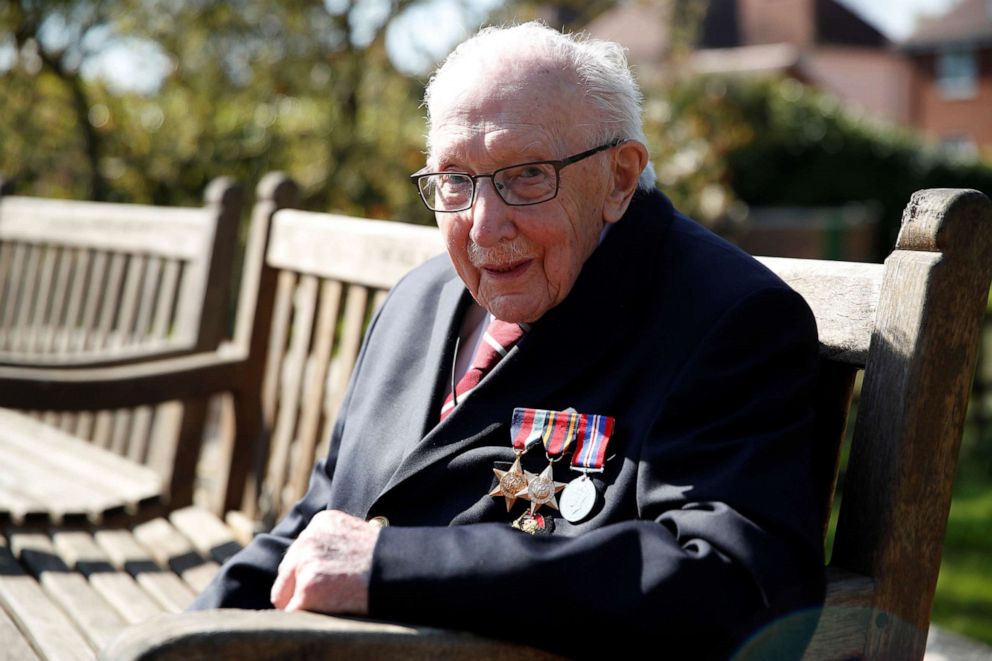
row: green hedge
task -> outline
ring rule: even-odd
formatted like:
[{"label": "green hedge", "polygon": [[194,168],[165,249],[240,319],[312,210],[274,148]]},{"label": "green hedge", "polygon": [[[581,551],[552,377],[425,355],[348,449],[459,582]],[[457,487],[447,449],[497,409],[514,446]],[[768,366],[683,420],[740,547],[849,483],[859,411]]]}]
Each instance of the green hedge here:
[{"label": "green hedge", "polygon": [[[872,202],[880,208],[882,229],[876,251],[878,258],[890,252],[904,207],[913,191],[923,188],[948,187],[974,188],[992,195],[992,167],[987,163],[954,158],[927,144],[913,132],[875,122],[846,109],[830,96],[791,80],[740,80],[706,77],[683,81],[649,96],[648,125],[662,188],[668,188],[681,206],[705,221],[743,214],[741,205],[772,206],[810,206],[839,205],[854,201]],[[685,171],[692,161],[698,166],[695,172]],[[673,169],[665,159],[676,159]]]}]

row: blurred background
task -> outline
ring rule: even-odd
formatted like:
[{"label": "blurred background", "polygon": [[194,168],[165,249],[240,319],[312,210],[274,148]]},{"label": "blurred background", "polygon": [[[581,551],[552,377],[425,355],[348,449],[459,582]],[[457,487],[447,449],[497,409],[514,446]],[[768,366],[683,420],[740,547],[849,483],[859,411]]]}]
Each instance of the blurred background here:
[{"label": "blurred background", "polygon": [[[478,25],[533,19],[623,43],[644,90],[648,140],[661,187],[682,210],[757,254],[879,261],[891,250],[904,206],[915,189],[931,187],[969,187],[992,193],[992,0],[608,0],[540,2],[520,0],[300,0],[284,3],[258,0],[0,0],[0,186],[5,192],[36,196],[197,206],[208,180],[230,175],[250,189],[269,170],[285,170],[301,184],[305,208],[425,224],[433,223],[406,177],[424,164],[422,89],[431,68]],[[992,331],[989,324],[971,408],[934,613],[936,623],[992,644],[992,403],[986,393],[992,378]]]}]

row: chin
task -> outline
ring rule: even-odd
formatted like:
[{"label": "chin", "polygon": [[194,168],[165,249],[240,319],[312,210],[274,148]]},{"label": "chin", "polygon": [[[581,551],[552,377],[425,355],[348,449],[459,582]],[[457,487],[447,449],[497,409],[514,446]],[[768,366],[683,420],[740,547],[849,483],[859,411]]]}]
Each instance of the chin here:
[{"label": "chin", "polygon": [[524,308],[514,305],[500,305],[498,302],[492,305],[482,304],[494,317],[502,321],[513,323],[532,323],[536,321],[543,315],[543,311],[536,311],[531,308]]}]

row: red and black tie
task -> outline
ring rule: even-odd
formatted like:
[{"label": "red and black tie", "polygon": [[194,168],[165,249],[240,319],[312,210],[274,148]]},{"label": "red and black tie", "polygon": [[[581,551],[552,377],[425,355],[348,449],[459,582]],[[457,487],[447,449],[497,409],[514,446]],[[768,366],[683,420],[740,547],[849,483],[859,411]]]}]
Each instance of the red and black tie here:
[{"label": "red and black tie", "polygon": [[440,419],[444,420],[452,411],[460,399],[466,396],[479,384],[482,379],[509,351],[520,339],[524,333],[524,329],[518,324],[506,322],[494,319],[489,325],[483,335],[469,368],[456,385],[454,391],[446,397],[440,413]]}]

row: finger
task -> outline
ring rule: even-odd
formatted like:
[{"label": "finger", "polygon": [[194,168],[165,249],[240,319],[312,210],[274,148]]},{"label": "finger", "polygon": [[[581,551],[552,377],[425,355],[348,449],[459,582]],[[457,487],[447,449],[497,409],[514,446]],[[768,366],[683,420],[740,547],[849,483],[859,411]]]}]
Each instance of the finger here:
[{"label": "finger", "polygon": [[318,575],[311,569],[303,568],[295,573],[294,589],[288,601],[283,610],[289,611],[310,610],[313,605],[313,600],[316,587],[315,583],[318,579]]},{"label": "finger", "polygon": [[294,563],[287,563],[284,558],[284,562],[280,564],[278,574],[273,584],[270,594],[270,598],[274,607],[278,609],[284,609],[295,591],[296,579],[296,569]]}]

